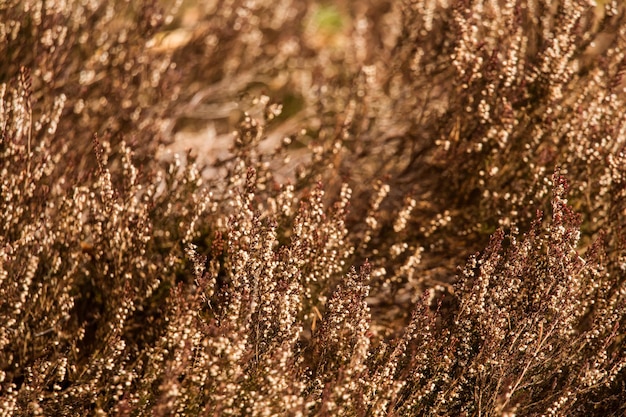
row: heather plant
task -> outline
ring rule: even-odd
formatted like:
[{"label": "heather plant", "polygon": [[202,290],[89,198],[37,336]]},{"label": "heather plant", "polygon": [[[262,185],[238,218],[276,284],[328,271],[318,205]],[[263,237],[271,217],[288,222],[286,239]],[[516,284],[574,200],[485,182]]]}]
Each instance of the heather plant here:
[{"label": "heather plant", "polygon": [[624,7],[620,2],[554,1],[369,1],[347,2],[236,0],[204,2],[4,2],[0,11],[0,121],[0,415],[295,415],[405,416],[422,415],[623,415],[626,411],[624,327],[626,323],[626,279],[624,116]]}]

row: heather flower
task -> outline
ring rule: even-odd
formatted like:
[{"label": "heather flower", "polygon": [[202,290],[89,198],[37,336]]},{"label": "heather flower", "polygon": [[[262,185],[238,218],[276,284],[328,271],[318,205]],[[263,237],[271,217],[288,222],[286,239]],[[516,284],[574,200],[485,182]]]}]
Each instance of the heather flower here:
[{"label": "heather flower", "polygon": [[0,4],[0,135],[0,415],[334,415],[367,416],[459,415],[622,415],[625,410],[626,243],[624,67],[625,11],[622,2],[437,0],[338,2],[330,7],[313,0],[236,0],[220,2],[29,1]]}]

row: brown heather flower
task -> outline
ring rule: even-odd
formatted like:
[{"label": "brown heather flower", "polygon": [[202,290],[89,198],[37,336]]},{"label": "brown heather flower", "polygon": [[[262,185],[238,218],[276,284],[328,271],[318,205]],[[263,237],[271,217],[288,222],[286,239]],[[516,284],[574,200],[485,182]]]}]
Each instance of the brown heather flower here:
[{"label": "brown heather flower", "polygon": [[413,416],[417,415],[502,416],[615,416],[625,414],[626,236],[624,57],[626,34],[625,9],[621,1],[501,1],[463,0],[338,2],[245,0],[202,2],[46,2],[31,0],[0,3],[0,128],[0,416],[52,415]]}]

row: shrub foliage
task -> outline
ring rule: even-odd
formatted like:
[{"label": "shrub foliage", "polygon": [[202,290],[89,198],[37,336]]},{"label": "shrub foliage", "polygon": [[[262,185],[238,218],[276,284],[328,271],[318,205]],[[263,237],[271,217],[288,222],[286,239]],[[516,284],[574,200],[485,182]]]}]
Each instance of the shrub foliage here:
[{"label": "shrub foliage", "polygon": [[[626,11],[621,1],[579,0],[495,1],[465,0],[318,2],[312,0],[172,2],[6,0],[0,3],[0,190],[0,415],[175,415],[404,416],[623,415],[626,411],[626,119],[625,87]],[[195,143],[180,145],[193,132]]]}]

